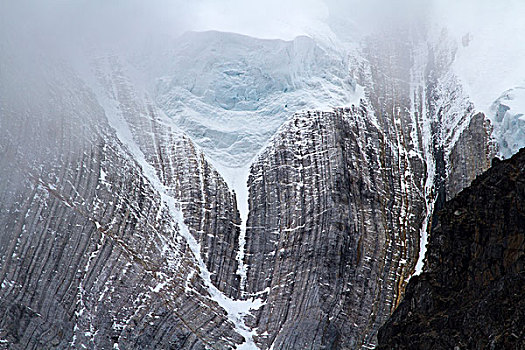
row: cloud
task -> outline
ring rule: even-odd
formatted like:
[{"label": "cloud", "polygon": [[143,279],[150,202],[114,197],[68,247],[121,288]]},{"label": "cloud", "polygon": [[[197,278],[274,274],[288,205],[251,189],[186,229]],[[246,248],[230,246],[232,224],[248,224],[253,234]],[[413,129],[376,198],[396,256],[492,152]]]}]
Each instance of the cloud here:
[{"label": "cloud", "polygon": [[503,0],[499,1],[478,0],[447,1],[436,9],[434,16],[435,22],[447,27],[449,34],[461,44],[461,39],[468,34],[470,40],[466,46],[460,45],[454,65],[455,72],[459,75],[469,94],[478,109],[487,112],[491,104],[507,89],[525,85],[525,42],[519,38],[525,31],[525,22],[522,17],[525,12],[525,2],[518,0]]},{"label": "cloud", "polygon": [[325,22],[328,18],[329,10],[323,0],[268,0],[264,1],[228,0],[221,1],[205,0],[196,1],[193,14],[189,14],[197,19],[191,29],[196,30],[216,30],[234,32],[262,38],[271,38],[292,39],[297,36],[307,34],[311,31],[315,31],[316,26],[326,27]]},{"label": "cloud", "polygon": [[66,51],[79,46],[95,44],[100,47],[109,48],[136,44],[150,35],[166,35],[177,36],[190,27],[191,17],[187,15],[193,11],[187,1],[175,0],[50,0],[43,1],[31,0],[10,1],[1,0],[1,14],[4,27],[0,35],[4,41],[17,42],[21,45],[26,44],[49,52]]},{"label": "cloud", "polygon": [[480,56],[487,57],[484,69],[490,69],[490,65],[502,67],[522,58],[525,47],[515,36],[525,31],[525,21],[521,18],[525,10],[525,2],[518,0],[344,0],[169,0],[16,0],[0,0],[0,45],[26,46],[47,54],[61,54],[91,45],[110,50],[140,46],[151,37],[171,36],[175,37],[188,30],[200,31],[207,30],[228,31],[263,38],[277,38],[289,40],[299,35],[306,35],[343,41],[358,41],[367,34],[384,28],[386,24],[420,21],[438,28],[447,27],[451,36],[459,40],[468,32],[472,35],[469,60],[481,60]]}]

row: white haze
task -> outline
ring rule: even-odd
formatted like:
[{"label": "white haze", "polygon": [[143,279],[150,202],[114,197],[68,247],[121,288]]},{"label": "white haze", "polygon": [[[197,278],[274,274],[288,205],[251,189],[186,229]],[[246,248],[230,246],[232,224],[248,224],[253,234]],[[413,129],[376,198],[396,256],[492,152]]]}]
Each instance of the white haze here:
[{"label": "white haze", "polygon": [[478,109],[487,112],[492,102],[496,99],[507,89],[525,85],[525,41],[522,37],[525,32],[525,1],[515,0],[490,1],[486,0],[468,1],[453,1],[448,8],[439,7],[435,15],[436,23],[444,23],[451,34],[459,43],[467,33],[470,40],[467,46],[460,45],[454,66],[456,72],[461,78],[471,98]]},{"label": "white haze", "polygon": [[4,52],[24,48],[43,56],[62,56],[94,46],[101,50],[134,50],[144,45],[153,38],[165,37],[176,37],[186,31],[218,30],[238,33],[261,38],[278,38],[288,40],[300,35],[306,35],[332,43],[357,42],[370,33],[381,29],[384,23],[414,21],[424,21],[436,30],[445,27],[458,42],[468,33],[472,39],[467,47],[459,46],[455,68],[478,108],[485,110],[505,89],[524,84],[525,76],[525,41],[519,37],[525,32],[525,0],[402,0],[267,0],[263,1],[235,0],[68,0],[0,0],[0,48]]}]

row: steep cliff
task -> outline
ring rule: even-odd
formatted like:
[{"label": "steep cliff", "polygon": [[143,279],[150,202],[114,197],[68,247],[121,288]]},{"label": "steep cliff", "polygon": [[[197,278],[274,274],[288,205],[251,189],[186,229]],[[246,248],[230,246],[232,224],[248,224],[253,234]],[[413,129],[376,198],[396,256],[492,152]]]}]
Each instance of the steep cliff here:
[{"label": "steep cliff", "polygon": [[235,303],[227,297],[238,295],[238,278],[235,274],[239,215],[235,207],[235,199],[217,173],[206,162],[187,137],[163,124],[154,107],[143,104],[144,100],[130,88],[116,61],[104,72],[99,61],[97,72],[103,88],[95,94],[69,70],[43,64],[18,70],[15,64],[3,77],[1,86],[2,112],[0,135],[0,218],[2,233],[0,239],[0,345],[15,349],[68,348],[174,348],[179,349],[230,348],[244,341]]},{"label": "steep cliff", "polygon": [[410,281],[403,301],[379,333],[379,349],[525,349],[525,334],[523,326],[525,322],[525,304],[523,297],[525,290],[525,213],[522,206],[525,201],[525,150],[523,149],[509,160],[494,162],[494,166],[474,181],[472,185],[447,204],[439,214],[438,223],[432,233],[427,256],[428,261],[424,273]]},{"label": "steep cliff", "polygon": [[250,324],[258,330],[257,342],[263,348],[293,349],[300,348],[372,348],[376,343],[376,332],[401,300],[408,278],[422,269],[427,233],[432,224],[433,213],[489,166],[489,161],[495,150],[490,140],[490,125],[483,114],[477,114],[449,68],[454,53],[445,40],[432,46],[421,40],[411,44],[400,35],[386,35],[370,38],[363,54],[366,59],[355,61],[354,73],[365,88],[365,95],[360,104],[330,112],[299,113],[282,127],[252,166],[249,180],[250,208],[246,231],[246,282],[240,286],[246,296],[261,296],[265,302]]},{"label": "steep cliff", "polygon": [[[454,51],[444,40],[431,46],[425,38],[408,35],[380,35],[369,38],[359,55],[344,61],[305,37],[292,42],[268,41],[215,33],[209,35],[218,51],[224,40],[235,37],[232,46],[243,52],[233,66],[220,62],[221,52],[198,58],[201,62],[183,76],[160,81],[155,95],[146,89],[140,74],[120,57],[96,54],[82,70],[48,59],[36,64],[29,57],[6,51],[1,53],[4,72],[0,85],[0,315],[0,343],[15,349],[44,347],[220,349],[237,348],[373,348],[378,330],[401,300],[408,278],[421,270],[427,237],[434,211],[486,169],[494,151],[490,142],[490,127],[482,114],[477,114],[449,68]],[[248,184],[239,189],[249,193],[244,203],[207,159],[215,161],[225,151],[233,151],[221,161],[238,165],[258,153],[249,170]],[[260,58],[250,50],[262,47],[261,55],[280,47],[283,54],[295,57],[268,78],[268,64],[245,62],[246,47],[251,58]],[[315,107],[337,95],[348,107],[286,115],[287,99],[298,99],[289,105],[298,109],[311,96]],[[205,128],[187,129],[204,147],[203,151],[178,127],[194,117],[209,124]],[[254,137],[258,146],[233,150],[236,141]],[[211,152],[205,145],[218,145],[226,133],[230,137],[225,148]],[[350,104],[348,94],[359,90],[356,81],[364,88],[360,100]],[[250,108],[255,125],[237,128]],[[258,129],[274,111],[277,115],[267,130]],[[257,94],[244,89],[256,80]],[[217,86],[226,75],[229,87]],[[207,75],[200,74],[210,67],[219,67]],[[266,80],[276,83],[265,90]],[[222,127],[227,133],[213,132]]]},{"label": "steep cliff", "polygon": [[392,149],[389,140],[385,140],[385,133],[370,121],[365,104],[358,109],[354,108],[324,113],[306,113],[295,117],[273,141],[272,145],[252,168],[250,179],[250,214],[247,227],[247,243],[246,262],[249,267],[246,284],[246,293],[262,293],[268,297],[256,320],[261,343],[279,349],[314,348],[354,348],[373,341],[374,331],[395,304],[404,280],[410,275],[418,248],[419,231],[424,215],[424,200],[418,191],[401,188],[398,164],[392,165]]}]

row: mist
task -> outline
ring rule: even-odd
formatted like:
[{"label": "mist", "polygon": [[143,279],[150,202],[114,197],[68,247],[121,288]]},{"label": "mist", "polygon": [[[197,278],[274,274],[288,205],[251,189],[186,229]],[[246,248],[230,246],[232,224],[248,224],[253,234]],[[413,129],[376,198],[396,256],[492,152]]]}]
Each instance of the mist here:
[{"label": "mist", "polygon": [[[445,199],[451,180],[464,185],[491,165],[494,144],[505,145],[508,157],[525,145],[525,45],[525,0],[0,0],[0,215],[10,206],[18,212],[3,220],[16,229],[0,235],[0,262],[6,256],[14,263],[0,267],[11,297],[4,302],[10,337],[30,347],[57,340],[60,348],[109,342],[101,348],[118,348],[118,339],[138,336],[136,344],[199,347],[202,336],[211,347],[238,342],[249,333],[265,342],[284,334],[287,340],[295,330],[344,347],[348,330],[363,342],[391,312],[414,270],[422,272],[427,238],[434,213]],[[497,105],[498,114],[490,108],[511,89],[522,91],[521,104]],[[268,311],[250,316],[248,298]],[[52,186],[42,189],[39,176]],[[272,341],[263,348],[281,347]],[[177,313],[179,306],[190,324]],[[83,229],[72,235],[74,225]],[[53,259],[37,262],[44,255]],[[33,286],[46,286],[34,293]]]},{"label": "mist", "polygon": [[[525,44],[516,37],[525,31],[525,22],[521,18],[525,11],[525,3],[517,0],[494,1],[484,0],[431,0],[427,1],[407,0],[396,1],[378,0],[292,0],[286,1],[198,0],[189,2],[180,0],[116,0],[112,1],[94,0],[56,0],[40,1],[32,0],[12,1],[2,0],[0,10],[1,22],[0,43],[3,56],[18,51],[22,56],[58,57],[71,61],[91,50],[102,52],[134,52],[143,48],[151,41],[160,38],[176,38],[186,31],[204,31],[211,30],[233,32],[259,38],[291,40],[302,34],[336,46],[351,43],[357,44],[370,34],[384,30],[393,24],[402,25],[412,22],[422,23],[433,32],[444,30],[459,44],[456,69],[476,103],[484,110],[506,87],[523,83],[525,72]],[[468,47],[461,46],[461,40],[466,34],[470,38]]]},{"label": "mist", "polygon": [[[94,0],[53,0],[41,1],[31,0],[13,1],[1,0],[2,40],[20,38],[33,40],[33,44],[49,45],[53,48],[66,48],[75,43],[83,45],[87,42],[107,47],[137,44],[153,36],[167,36],[176,37],[186,31],[201,31],[212,30],[232,32],[260,38],[290,40],[299,35],[316,36],[331,36],[358,40],[392,22],[403,23],[416,20],[425,22],[430,26],[447,28],[453,35],[462,35],[466,32],[479,33],[482,37],[490,31],[494,34],[524,29],[519,18],[525,8],[522,1],[508,0],[496,2],[485,0],[430,0],[426,1],[408,0],[389,1],[385,0],[290,0],[286,1],[198,0],[189,2],[181,0],[116,0],[112,1]],[[484,40],[495,40],[493,35]]]}]

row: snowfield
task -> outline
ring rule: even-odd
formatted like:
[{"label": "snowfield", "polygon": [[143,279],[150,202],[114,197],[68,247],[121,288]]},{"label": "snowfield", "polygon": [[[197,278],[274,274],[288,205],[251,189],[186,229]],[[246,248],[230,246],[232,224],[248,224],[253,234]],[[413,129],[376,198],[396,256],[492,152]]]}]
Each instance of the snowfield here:
[{"label": "snowfield", "polygon": [[306,36],[300,36],[291,41],[259,39],[237,34],[212,32],[189,32],[168,45],[164,45],[154,54],[148,53],[149,58],[138,59],[140,63],[154,80],[149,83],[158,106],[205,151],[209,158],[223,166],[236,168],[248,165],[251,160],[264,146],[277,129],[297,111],[318,109],[326,110],[339,106],[346,106],[359,99],[361,91],[349,71],[349,53],[336,51],[327,45],[323,45]]}]

